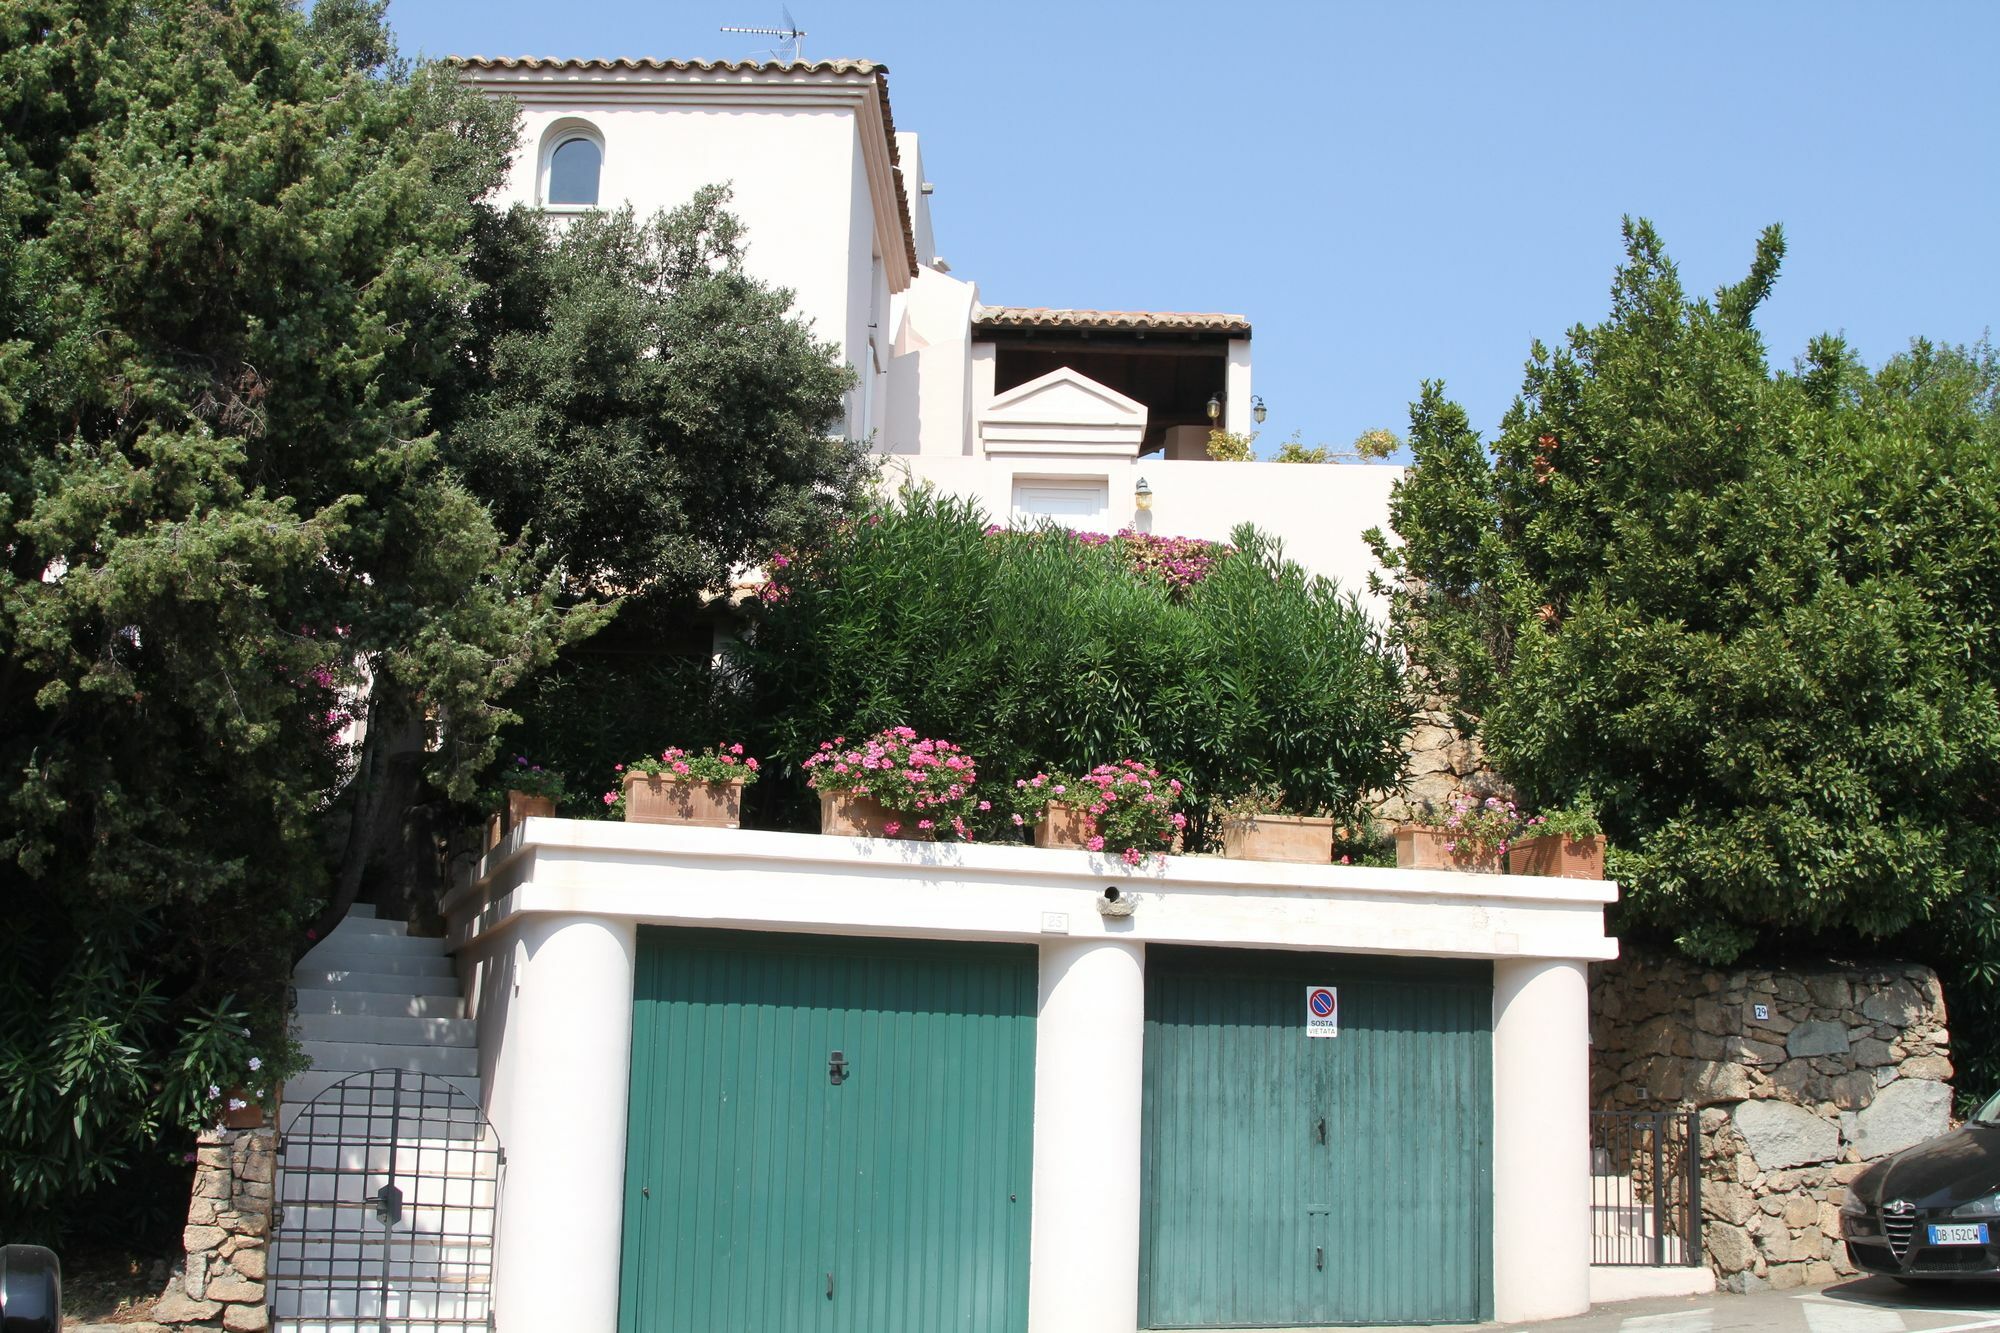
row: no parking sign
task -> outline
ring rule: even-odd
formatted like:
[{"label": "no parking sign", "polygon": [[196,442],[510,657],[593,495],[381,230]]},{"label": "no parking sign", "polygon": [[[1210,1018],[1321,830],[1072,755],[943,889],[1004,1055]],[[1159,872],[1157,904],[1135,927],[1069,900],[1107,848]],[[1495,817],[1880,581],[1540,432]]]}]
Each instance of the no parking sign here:
[{"label": "no parking sign", "polygon": [[1316,985],[1307,987],[1306,998],[1306,1025],[1307,1035],[1314,1038],[1325,1037],[1330,1038],[1338,1036],[1338,1011],[1337,988]]}]

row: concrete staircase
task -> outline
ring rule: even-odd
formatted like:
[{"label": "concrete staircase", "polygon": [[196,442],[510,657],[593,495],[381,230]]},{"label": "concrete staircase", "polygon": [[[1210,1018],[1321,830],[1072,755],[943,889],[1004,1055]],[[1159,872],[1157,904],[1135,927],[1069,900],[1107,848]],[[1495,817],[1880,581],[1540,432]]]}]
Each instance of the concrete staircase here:
[{"label": "concrete staircase", "polygon": [[[371,907],[359,906],[295,968],[294,1030],[312,1067],[287,1082],[280,1117],[281,1143],[276,1184],[279,1207],[269,1287],[273,1328],[282,1333],[369,1333],[410,1320],[425,1331],[487,1328],[500,1157],[498,1143],[477,1109],[480,1093],[475,1024],[466,1018],[460,986],[442,940],[409,937],[403,923],[377,920]],[[393,1228],[380,1222],[378,1193],[387,1183],[399,1190],[401,1213]]]},{"label": "concrete staircase", "polygon": [[372,906],[356,905],[342,923],[301,960],[295,972],[296,1003],[294,1029],[312,1063],[311,1069],[287,1082],[280,1127],[323,1090],[354,1072],[397,1068],[444,1077],[476,1103],[480,1094],[475,1026],[465,1018],[461,988],[442,939],[410,938],[403,923],[376,920]]}]

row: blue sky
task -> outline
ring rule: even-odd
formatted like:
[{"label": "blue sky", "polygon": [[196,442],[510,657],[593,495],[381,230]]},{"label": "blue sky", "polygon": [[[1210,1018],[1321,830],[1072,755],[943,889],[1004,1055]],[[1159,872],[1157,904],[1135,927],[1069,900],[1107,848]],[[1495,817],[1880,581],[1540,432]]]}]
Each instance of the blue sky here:
[{"label": "blue sky", "polygon": [[[1421,380],[1439,377],[1489,433],[1516,391],[1529,342],[1603,315],[1624,213],[1653,218],[1690,287],[1705,291],[1742,276],[1762,225],[1785,225],[1790,257],[1760,323],[1776,364],[1788,365],[1814,333],[1840,330],[1874,363],[1920,336],[1967,343],[2000,321],[2000,172],[1993,167],[2000,114],[2000,2],[1388,3],[1148,0],[790,0],[810,58],[861,56],[887,63],[897,126],[922,133],[940,250],[989,303],[1239,311],[1255,321],[1255,386],[1271,407],[1264,449],[1298,429],[1307,441],[1343,444],[1375,425],[1402,429]],[[407,54],[752,57],[767,40],[718,33],[720,24],[774,25],[779,0],[394,0],[389,15]]]}]

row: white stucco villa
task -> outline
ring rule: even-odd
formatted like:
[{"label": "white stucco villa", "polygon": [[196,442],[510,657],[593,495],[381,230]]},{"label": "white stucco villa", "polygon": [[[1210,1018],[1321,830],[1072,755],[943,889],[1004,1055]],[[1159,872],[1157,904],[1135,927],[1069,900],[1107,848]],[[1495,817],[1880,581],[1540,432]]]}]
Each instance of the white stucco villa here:
[{"label": "white stucco villa", "polygon": [[948,492],[978,497],[996,521],[1050,517],[1074,528],[1223,539],[1244,520],[1281,536],[1293,558],[1359,592],[1373,563],[1359,534],[1382,521],[1399,467],[1214,462],[1205,451],[1211,425],[1249,434],[1260,418],[1252,383],[1251,322],[1242,315],[984,305],[975,282],[953,274],[938,253],[918,135],[895,129],[883,67],[850,59],[797,65],[665,60],[467,59],[460,66],[470,83],[521,103],[524,134],[505,197],[562,212],[628,204],[643,214],[682,203],[700,186],[726,182],[746,231],[750,271],[795,293],[795,306],[858,374],[841,428],[874,444],[891,476],[934,482]]},{"label": "white stucco villa", "polygon": [[[1172,857],[1136,870],[1089,852],[527,817],[446,898],[447,939],[416,940],[359,912],[300,966],[302,1024],[327,1062],[290,1085],[286,1154],[328,1178],[283,1182],[278,1254],[352,1278],[330,1298],[307,1284],[274,1285],[278,1327],[332,1333],[399,1302],[511,1333],[1135,1333],[1138,1329],[1479,1322],[1573,1315],[1592,1299],[1586,965],[1617,954],[1602,915],[1616,888],[1605,881]],[[893,128],[884,71],[863,61],[787,65],[469,58],[463,77],[524,107],[524,135],[508,192],[552,209],[671,207],[712,181],[731,184],[754,272],[783,286],[859,375],[843,428],[874,442],[885,468],[983,498],[992,515],[1217,538],[1245,519],[1278,533],[1300,561],[1357,589],[1396,468],[1216,463],[1203,450],[1211,420],[1238,432],[1254,425],[1250,322],[1237,315],[990,307],[936,256],[918,143]],[[437,1083],[472,1119],[436,1113],[407,1137],[443,1169],[412,1188],[416,1235],[375,1168],[377,1126],[402,1124]],[[496,1134],[488,1176],[461,1179],[451,1165]],[[374,1282],[376,1237],[404,1267]],[[393,1283],[431,1283],[414,1306]]]}]

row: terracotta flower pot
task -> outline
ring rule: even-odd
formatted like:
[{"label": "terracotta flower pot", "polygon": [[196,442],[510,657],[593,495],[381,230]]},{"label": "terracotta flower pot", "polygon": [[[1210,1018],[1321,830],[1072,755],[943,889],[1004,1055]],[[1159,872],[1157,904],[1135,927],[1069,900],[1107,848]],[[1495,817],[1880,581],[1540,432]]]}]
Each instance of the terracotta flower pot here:
[{"label": "terracotta flower pot", "polygon": [[553,817],[555,813],[555,802],[553,797],[534,795],[515,790],[508,790],[506,794],[506,804],[503,814],[501,831],[503,835],[530,817]]},{"label": "terracotta flower pot", "polygon": [[1398,868],[1417,869],[1439,869],[1475,873],[1501,873],[1502,854],[1496,849],[1474,852],[1448,850],[1447,844],[1456,840],[1449,831],[1421,825],[1403,825],[1394,832]]},{"label": "terracotta flower pot", "polygon": [[1508,873],[1518,875],[1531,875],[1600,880],[1604,878],[1606,838],[1602,835],[1575,838],[1560,834],[1547,834],[1525,839],[1508,852]]},{"label": "terracotta flower pot", "polygon": [[732,828],[740,828],[741,781],[699,781],[627,770],[623,778],[626,822]]},{"label": "terracotta flower pot", "polygon": [[1033,827],[1033,845],[1043,848],[1084,848],[1091,834],[1091,819],[1087,812],[1061,803],[1051,802],[1045,806],[1043,816]]},{"label": "terracotta flower pot", "polygon": [[[821,831],[823,835],[858,837],[897,838],[904,840],[927,840],[930,835],[916,827],[917,816],[887,809],[872,795],[838,792],[821,792]],[[891,824],[899,826],[893,835],[886,827]]]},{"label": "terracotta flower pot", "polygon": [[1334,820],[1330,817],[1312,817],[1273,815],[1258,815],[1224,821],[1222,826],[1225,856],[1235,859],[1318,864],[1331,864]]}]

